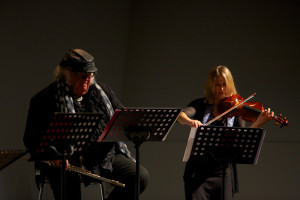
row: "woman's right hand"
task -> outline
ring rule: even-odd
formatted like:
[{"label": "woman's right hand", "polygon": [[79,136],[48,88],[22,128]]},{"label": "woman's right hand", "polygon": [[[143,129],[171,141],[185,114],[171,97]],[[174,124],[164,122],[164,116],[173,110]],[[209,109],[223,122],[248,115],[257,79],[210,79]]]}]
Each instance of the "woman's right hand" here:
[{"label": "woman's right hand", "polygon": [[202,125],[204,125],[198,120],[191,120],[189,125],[192,127],[197,128]]},{"label": "woman's right hand", "polygon": [[180,124],[184,125],[188,125],[192,127],[198,128],[199,126],[203,125],[199,120],[195,120],[191,119],[183,112],[182,111],[179,115],[178,119],[177,120]]}]

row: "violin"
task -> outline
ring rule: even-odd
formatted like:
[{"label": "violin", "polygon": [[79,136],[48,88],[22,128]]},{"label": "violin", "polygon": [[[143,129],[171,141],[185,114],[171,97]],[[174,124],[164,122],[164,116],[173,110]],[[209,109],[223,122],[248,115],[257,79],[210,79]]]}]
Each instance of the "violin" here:
[{"label": "violin", "polygon": [[[221,100],[218,106],[218,112],[221,113],[226,113],[222,116],[226,118],[227,118],[235,116],[239,116],[240,117],[244,120],[250,122],[254,122],[264,109],[263,105],[261,103],[257,102],[244,102],[245,100],[244,98],[237,94],[232,95],[232,96],[225,98]],[[274,124],[281,124],[281,127],[286,126],[288,126],[288,121],[285,116],[283,119],[281,114],[278,116],[274,116],[271,118],[277,122]],[[231,108],[236,107],[233,109]]]}]

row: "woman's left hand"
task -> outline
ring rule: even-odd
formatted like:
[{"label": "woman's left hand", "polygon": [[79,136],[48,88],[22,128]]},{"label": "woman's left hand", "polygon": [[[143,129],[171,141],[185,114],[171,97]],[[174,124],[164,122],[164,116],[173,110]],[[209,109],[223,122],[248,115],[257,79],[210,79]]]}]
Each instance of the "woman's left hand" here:
[{"label": "woman's left hand", "polygon": [[261,114],[260,114],[256,120],[250,127],[254,128],[258,128],[260,127],[271,119],[272,119],[273,116],[274,118],[274,112],[270,110],[272,109],[269,108],[264,110],[263,110]]}]

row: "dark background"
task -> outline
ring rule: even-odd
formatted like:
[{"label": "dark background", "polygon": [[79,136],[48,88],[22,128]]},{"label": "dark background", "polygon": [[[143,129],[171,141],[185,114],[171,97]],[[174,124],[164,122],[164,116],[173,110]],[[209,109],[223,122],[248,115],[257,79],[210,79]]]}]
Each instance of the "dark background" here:
[{"label": "dark background", "polygon": [[[55,0],[49,1],[1,1],[0,13],[1,75],[1,122],[0,149],[24,149],[22,138],[24,132],[30,97],[54,80],[53,70],[69,48],[83,48],[95,57],[99,73],[97,79],[106,81],[115,91],[120,99],[126,106],[137,107],[185,107],[191,100],[203,96],[204,83],[211,68],[220,64],[228,66],[234,77],[239,94],[246,97],[256,92],[254,100],[262,103],[266,107],[271,107],[277,114],[281,113],[288,118],[290,125],[281,129],[271,121],[264,126],[267,132],[257,165],[239,165],[240,192],[235,196],[236,200],[272,199],[276,200],[287,199],[295,200],[299,198],[300,173],[298,171],[300,167],[300,132],[297,122],[300,86],[299,65],[300,8],[298,1],[284,0],[263,1],[247,0],[234,1],[176,0],[148,0],[140,1],[121,0],[79,0],[75,1]],[[165,142],[145,142],[141,148],[141,163],[149,169],[151,176],[150,185],[140,198],[144,200],[162,199],[183,200],[184,196],[182,177],[184,169],[183,156],[190,128],[175,123]],[[33,163],[26,160],[27,155],[0,171],[0,199],[12,200],[19,199],[36,199],[38,195],[34,179]],[[83,188],[83,199],[96,199],[99,191],[94,187]],[[44,199],[52,199],[52,193],[47,185],[44,194]],[[133,146],[129,145],[134,153]]]}]

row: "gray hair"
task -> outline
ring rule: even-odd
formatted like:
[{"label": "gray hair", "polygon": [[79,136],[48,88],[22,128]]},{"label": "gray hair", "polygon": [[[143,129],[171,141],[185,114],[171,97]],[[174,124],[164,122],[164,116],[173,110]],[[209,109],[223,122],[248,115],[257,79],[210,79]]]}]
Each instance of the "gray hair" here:
[{"label": "gray hair", "polygon": [[[54,75],[56,79],[61,79],[65,80],[68,85],[70,85],[69,82],[70,84],[71,75],[72,71],[70,67],[63,67],[59,65],[55,68]],[[95,81],[95,77],[92,77],[91,82],[91,84],[95,84],[96,83]]]}]

